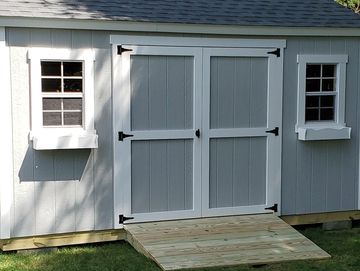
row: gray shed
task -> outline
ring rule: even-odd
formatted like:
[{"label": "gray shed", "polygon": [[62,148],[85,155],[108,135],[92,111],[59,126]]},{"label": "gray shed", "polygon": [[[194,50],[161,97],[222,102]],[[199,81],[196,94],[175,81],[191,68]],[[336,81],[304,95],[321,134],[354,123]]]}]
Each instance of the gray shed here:
[{"label": "gray shed", "polygon": [[1,0],[0,5],[0,122],[3,126],[0,143],[0,239],[115,229],[121,229],[124,223],[273,212],[280,216],[296,218],[312,214],[332,214],[334,219],[357,214],[360,208],[359,187],[360,79],[360,16],[330,0],[267,1],[215,0],[157,1],[94,0]]}]

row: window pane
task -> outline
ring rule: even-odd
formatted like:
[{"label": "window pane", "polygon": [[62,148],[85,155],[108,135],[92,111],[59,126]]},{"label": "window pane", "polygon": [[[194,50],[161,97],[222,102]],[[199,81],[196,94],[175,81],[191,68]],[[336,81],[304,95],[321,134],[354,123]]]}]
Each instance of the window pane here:
[{"label": "window pane", "polygon": [[64,79],[64,92],[82,92],[82,79]]},{"label": "window pane", "polygon": [[41,75],[44,76],[61,76],[61,62],[50,62],[42,61],[41,64]]},{"label": "window pane", "polygon": [[64,106],[64,110],[82,110],[82,98],[66,98],[63,100]]},{"label": "window pane", "polygon": [[59,112],[43,112],[43,125],[46,126],[61,126],[61,113]]},{"label": "window pane", "polygon": [[61,92],[61,79],[42,79],[42,92]]},{"label": "window pane", "polygon": [[335,74],[336,69],[336,65],[323,65],[323,72],[322,76],[325,77],[336,77],[336,72]]},{"label": "window pane", "polygon": [[305,120],[308,121],[314,121],[319,120],[319,109],[306,109],[305,116]]},{"label": "window pane", "polygon": [[332,108],[328,108],[324,109],[321,109],[320,114],[320,119],[323,120],[334,120],[334,109]]},{"label": "window pane", "polygon": [[307,96],[306,99],[306,108],[313,107],[319,107],[319,96]]},{"label": "window pane", "polygon": [[313,65],[308,64],[306,67],[306,76],[307,78],[314,77],[320,77],[321,73],[321,65],[317,64],[316,65],[312,64]]},{"label": "window pane", "polygon": [[326,95],[328,96],[322,96],[321,99],[321,107],[334,107],[334,99],[335,97],[331,95]]},{"label": "window pane", "polygon": [[306,82],[306,92],[313,92],[320,91],[320,79],[307,79]]},{"label": "window pane", "polygon": [[334,87],[335,87],[334,81],[336,80],[333,79],[323,79],[322,82],[322,91],[335,91]]},{"label": "window pane", "polygon": [[64,125],[82,125],[82,112],[64,112]]},{"label": "window pane", "polygon": [[64,72],[64,76],[82,76],[82,62],[64,62],[63,64]]},{"label": "window pane", "polygon": [[43,98],[43,110],[61,110],[61,99],[55,98]]}]

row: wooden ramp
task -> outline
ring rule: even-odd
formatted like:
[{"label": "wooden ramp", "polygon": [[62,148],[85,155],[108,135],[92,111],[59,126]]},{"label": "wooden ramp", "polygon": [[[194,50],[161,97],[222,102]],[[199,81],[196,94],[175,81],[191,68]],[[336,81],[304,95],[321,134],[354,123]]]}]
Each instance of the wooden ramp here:
[{"label": "wooden ramp", "polygon": [[328,254],[279,218],[272,214],[259,214],[261,215],[238,216],[195,219],[149,223],[129,224],[124,227],[128,233],[127,239],[137,250],[153,260],[164,270],[173,270],[187,268],[193,268],[223,266],[246,264],[252,265],[284,261],[310,259],[321,259],[330,258]]}]

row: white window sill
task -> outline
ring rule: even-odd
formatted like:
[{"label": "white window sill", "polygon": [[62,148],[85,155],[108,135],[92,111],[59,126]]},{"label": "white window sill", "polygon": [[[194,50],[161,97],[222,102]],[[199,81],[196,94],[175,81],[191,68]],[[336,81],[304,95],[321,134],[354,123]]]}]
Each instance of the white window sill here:
[{"label": "white window sill", "polygon": [[351,128],[350,127],[340,126],[329,126],[309,127],[306,126],[302,127],[297,127],[298,139],[303,141],[320,140],[333,140],[346,139],[350,139],[351,132]]},{"label": "white window sill", "polygon": [[36,133],[30,133],[30,138],[33,142],[33,149],[38,150],[46,150],[69,149],[94,149],[98,148],[98,136],[95,131],[79,133],[63,133],[46,131],[42,132],[40,131]]}]

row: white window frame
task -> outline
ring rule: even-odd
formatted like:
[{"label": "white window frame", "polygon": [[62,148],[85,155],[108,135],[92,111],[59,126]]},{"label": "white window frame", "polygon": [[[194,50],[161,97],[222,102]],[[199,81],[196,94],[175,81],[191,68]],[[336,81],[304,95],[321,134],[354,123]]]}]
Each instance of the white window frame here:
[{"label": "white window frame", "polygon": [[[67,149],[90,148],[97,148],[98,145],[96,132],[94,128],[94,65],[95,57],[92,49],[64,49],[42,48],[31,48],[28,52],[28,58],[30,66],[31,108],[31,131],[29,136],[33,143],[33,148],[38,150],[53,149]],[[41,61],[82,61],[84,69],[83,74],[83,123],[82,127],[51,127],[43,126],[42,109],[41,74]]]},{"label": "white window frame", "polygon": [[[297,123],[295,127],[295,130],[298,135],[298,140],[320,140],[343,139],[350,139],[351,129],[350,127],[346,127],[345,120],[345,99],[346,77],[346,65],[348,61],[348,55],[315,55],[306,54],[297,56],[298,68],[298,82],[297,117]],[[322,121],[306,122],[305,118],[306,84],[306,68],[307,64],[332,64],[336,65],[336,88],[334,116],[334,121]]]}]

